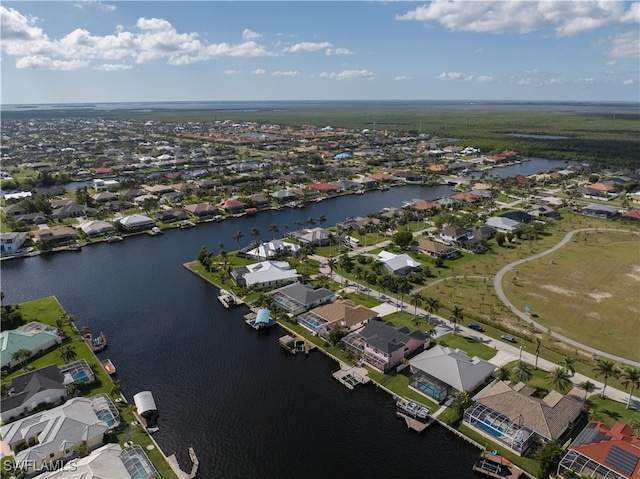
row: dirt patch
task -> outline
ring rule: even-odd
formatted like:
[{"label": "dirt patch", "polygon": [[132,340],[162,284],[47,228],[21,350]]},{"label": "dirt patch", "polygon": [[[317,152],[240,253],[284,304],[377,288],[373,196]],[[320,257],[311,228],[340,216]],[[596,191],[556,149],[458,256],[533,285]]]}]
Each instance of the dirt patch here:
[{"label": "dirt patch", "polygon": [[633,272],[631,273],[626,273],[625,275],[635,280],[640,282],[640,266],[634,266],[633,268]]},{"label": "dirt patch", "polygon": [[600,314],[597,312],[588,312],[586,315],[587,317],[592,318],[600,318]]},{"label": "dirt patch", "polygon": [[541,285],[541,288],[545,289],[554,293],[572,297],[577,295],[578,294],[572,291],[568,290],[567,290],[558,286],[552,285]]},{"label": "dirt patch", "polygon": [[597,302],[599,302],[605,299],[609,298],[613,296],[611,293],[605,292],[594,292],[586,294],[591,298],[593,299]]}]

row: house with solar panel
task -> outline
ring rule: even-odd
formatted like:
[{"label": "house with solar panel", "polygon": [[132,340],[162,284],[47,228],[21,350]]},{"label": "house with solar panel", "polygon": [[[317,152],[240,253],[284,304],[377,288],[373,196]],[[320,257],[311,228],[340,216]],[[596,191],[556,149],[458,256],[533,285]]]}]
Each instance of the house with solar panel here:
[{"label": "house with solar panel", "polygon": [[533,444],[559,438],[574,426],[580,417],[583,401],[573,396],[565,395],[553,390],[542,399],[535,396],[536,389],[521,382],[514,384],[507,381],[498,381],[494,385],[478,394],[475,403],[464,411],[463,422],[481,434],[507,447],[522,456]]},{"label": "house with solar panel", "polygon": [[630,479],[640,477],[640,438],[634,435],[631,427],[624,423],[617,423],[613,428],[599,421],[593,421],[588,424],[572,442],[568,451],[559,463],[557,472],[559,476],[565,477],[569,471],[582,477],[590,477],[596,479]]}]

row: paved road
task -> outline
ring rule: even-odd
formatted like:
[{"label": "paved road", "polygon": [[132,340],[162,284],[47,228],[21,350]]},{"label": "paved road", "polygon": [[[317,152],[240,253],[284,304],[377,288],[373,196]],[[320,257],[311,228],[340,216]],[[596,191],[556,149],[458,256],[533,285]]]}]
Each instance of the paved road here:
[{"label": "paved road", "polygon": [[[532,324],[538,329],[542,331],[548,331],[547,327],[540,324],[533,320],[529,314],[516,308],[509,300],[505,294],[502,287],[502,282],[504,275],[515,267],[528,261],[537,259],[546,255],[553,253],[568,243],[576,233],[590,231],[597,231],[599,228],[586,228],[574,230],[566,234],[564,238],[557,244],[550,249],[523,259],[518,260],[507,265],[500,270],[495,276],[493,281],[495,290],[498,296],[503,303],[510,308],[512,312],[528,323]],[[566,343],[597,355],[601,357],[606,357],[615,361],[634,366],[640,368],[640,362],[634,361],[611,354],[588,346],[566,337],[555,332],[551,331],[552,336]],[[609,229],[605,231],[616,231],[629,232],[629,230],[615,230]]]}]

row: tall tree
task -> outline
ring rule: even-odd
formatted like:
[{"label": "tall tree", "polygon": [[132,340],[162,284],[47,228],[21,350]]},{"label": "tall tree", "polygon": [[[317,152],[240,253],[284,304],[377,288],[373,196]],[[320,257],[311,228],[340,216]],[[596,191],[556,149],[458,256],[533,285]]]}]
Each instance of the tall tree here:
[{"label": "tall tree", "polygon": [[595,384],[588,380],[585,380],[577,385],[578,388],[584,390],[585,392],[585,401],[586,401],[588,394],[589,394],[595,390],[596,386]]},{"label": "tall tree", "polygon": [[250,234],[254,239],[253,243],[257,245],[256,246],[259,244],[258,237],[259,237],[261,233],[259,228],[255,227],[251,228],[249,235]]},{"label": "tall tree", "polygon": [[272,239],[275,239],[275,235],[279,230],[278,225],[274,223],[271,223],[269,227],[269,232],[273,233],[272,234]]},{"label": "tall tree", "polygon": [[629,396],[627,402],[626,408],[629,409],[634,389],[640,388],[640,368],[629,366],[625,366],[621,373],[621,381],[625,387],[630,387]]},{"label": "tall tree", "polygon": [[421,296],[419,291],[412,294],[411,293],[410,300],[410,304],[415,307],[414,308],[414,318],[417,318],[417,308],[421,306],[423,301],[422,296]]},{"label": "tall tree", "polygon": [[535,360],[534,369],[537,370],[538,368],[538,362],[539,354],[541,346],[541,340],[537,336],[534,338],[536,347],[535,350]]},{"label": "tall tree", "polygon": [[496,377],[499,379],[504,381],[509,380],[510,374],[511,376],[511,371],[508,367],[507,365],[502,365],[496,369]]},{"label": "tall tree", "polygon": [[562,393],[572,387],[572,383],[567,372],[564,367],[557,366],[548,373],[546,377],[548,381],[557,391]]},{"label": "tall tree", "polygon": [[25,348],[21,348],[13,353],[11,357],[12,361],[16,361],[20,364],[23,369],[26,368],[27,361],[31,357],[32,353],[29,349]]},{"label": "tall tree", "polygon": [[399,279],[397,286],[397,290],[399,295],[400,295],[400,300],[398,305],[398,309],[401,309],[403,304],[404,296],[410,292],[411,290],[411,285],[407,279],[403,277]]},{"label": "tall tree", "polygon": [[315,219],[312,217],[308,217],[306,221],[307,226],[310,228],[315,225]]},{"label": "tall tree", "polygon": [[513,377],[520,382],[526,382],[532,377],[532,373],[530,369],[528,364],[523,361],[519,360],[513,367],[512,372]]},{"label": "tall tree", "polygon": [[242,231],[240,230],[239,230],[233,235],[233,239],[237,242],[238,246],[238,249],[240,249],[240,242],[244,235]]},{"label": "tall tree", "polygon": [[441,305],[440,301],[436,298],[432,297],[428,297],[425,301],[425,307],[429,314],[429,322],[431,322],[432,316],[434,314],[440,309]]},{"label": "tall tree", "polygon": [[326,218],[324,214],[320,214],[318,218],[318,224],[322,227],[325,222],[326,224]]},{"label": "tall tree", "polygon": [[464,316],[463,311],[460,307],[456,306],[454,306],[454,307],[449,318],[453,325],[453,334],[456,335],[457,324],[462,322],[464,320]]},{"label": "tall tree", "polygon": [[67,364],[71,361],[75,360],[77,356],[76,350],[70,345],[64,345],[59,348],[57,356],[61,359]]},{"label": "tall tree", "polygon": [[563,368],[567,373],[568,374],[572,376],[575,375],[575,368],[573,365],[575,362],[575,357],[570,357],[568,356],[563,358]]},{"label": "tall tree", "polygon": [[603,376],[603,386],[600,397],[604,399],[608,378],[612,377],[614,378],[618,377],[619,373],[613,361],[602,359],[596,361],[596,366],[592,369],[596,373],[596,377]]}]

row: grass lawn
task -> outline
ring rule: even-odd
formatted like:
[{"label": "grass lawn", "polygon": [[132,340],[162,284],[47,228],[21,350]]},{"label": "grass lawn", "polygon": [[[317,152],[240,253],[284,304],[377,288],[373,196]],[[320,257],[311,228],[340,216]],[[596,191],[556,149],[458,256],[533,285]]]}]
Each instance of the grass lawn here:
[{"label": "grass lawn", "polygon": [[493,348],[477,342],[464,336],[451,334],[450,333],[439,338],[439,341],[443,341],[450,348],[463,350],[471,357],[476,356],[484,360],[488,360],[495,356],[498,352]]},{"label": "grass lawn", "polygon": [[526,305],[530,306],[537,315],[536,320],[556,332],[598,349],[640,362],[640,349],[637,344],[640,333],[640,321],[638,297],[638,289],[640,281],[640,259],[637,235],[603,230],[595,232],[581,233],[563,248],[548,256],[519,265],[515,270],[506,274],[503,283],[506,295],[520,310]]},{"label": "grass lawn", "polygon": [[[99,361],[80,335],[74,325],[63,327],[69,338],[63,345],[72,345],[76,353],[76,360],[85,359],[92,368],[96,376],[96,381],[90,385],[90,389],[85,393],[88,397],[103,393],[109,395],[113,386],[113,381],[104,370]],[[25,322],[35,320],[56,327],[56,320],[64,316],[65,312],[55,297],[46,297],[19,305]],[[131,439],[118,440],[122,446],[126,440],[131,440],[135,443],[141,445],[163,478],[176,478],[175,474],[158,449],[147,450],[147,446],[154,443],[148,434],[140,428],[132,428]],[[64,361],[58,357],[59,346],[51,351],[30,361],[27,366],[29,370],[38,369],[52,364],[63,365]],[[132,410],[128,409],[124,411],[124,418],[129,425],[134,418]],[[25,373],[21,368],[8,375],[6,379]],[[119,402],[121,412],[123,404]]]},{"label": "grass lawn", "polygon": [[626,405],[616,401],[606,398],[602,399],[599,395],[594,395],[589,397],[588,402],[590,409],[590,417],[601,421],[612,427],[619,422],[624,422],[630,425],[631,419],[640,419],[640,412],[634,408],[626,409]]}]

